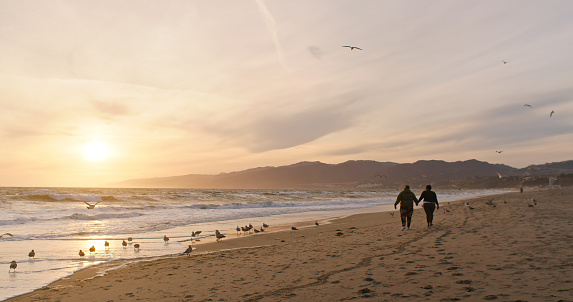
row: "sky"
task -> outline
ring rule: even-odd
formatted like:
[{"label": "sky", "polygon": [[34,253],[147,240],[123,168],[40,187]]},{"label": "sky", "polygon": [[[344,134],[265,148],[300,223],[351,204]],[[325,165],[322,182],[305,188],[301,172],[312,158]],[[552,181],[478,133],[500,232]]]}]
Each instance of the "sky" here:
[{"label": "sky", "polygon": [[307,160],[335,164],[351,160],[368,160],[411,163],[421,160],[463,161],[473,159],[519,167],[573,159],[573,1],[462,1],[246,0],[242,1],[142,0],[21,0],[0,2],[0,186],[99,186],[128,179],[196,174],[218,174],[265,166],[284,166]]}]

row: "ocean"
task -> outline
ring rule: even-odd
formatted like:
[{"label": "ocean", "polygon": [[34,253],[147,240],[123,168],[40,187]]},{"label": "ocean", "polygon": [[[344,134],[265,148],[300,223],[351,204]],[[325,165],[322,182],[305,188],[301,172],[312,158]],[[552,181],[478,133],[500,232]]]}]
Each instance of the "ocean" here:
[{"label": "ocean", "polygon": [[[258,229],[265,223],[274,226],[287,226],[305,221],[323,221],[352,214],[390,210],[398,192],[377,190],[209,190],[183,189],[127,189],[105,188],[0,188],[0,235],[4,234],[0,240],[0,266],[7,270],[14,259],[18,264],[17,270],[0,273],[0,300],[30,292],[82,269],[96,264],[118,260],[138,261],[163,256],[180,254],[185,250],[193,232],[200,231],[196,243],[212,241],[216,230],[220,230],[230,238],[248,235],[238,235],[234,228],[251,224]],[[441,204],[474,197],[508,192],[503,190],[450,190],[442,192],[436,191]],[[134,239],[125,248],[121,243],[130,237]],[[89,209],[86,203],[97,204],[95,208]],[[166,244],[163,239],[165,234],[171,239]],[[35,257],[27,257],[31,250],[35,251]],[[85,256],[79,257],[79,250],[85,251]],[[133,244],[140,244],[140,250],[134,249]],[[95,252],[88,251],[93,245]],[[109,242],[109,247],[104,246],[105,241]],[[413,190],[418,195],[422,192]]]}]

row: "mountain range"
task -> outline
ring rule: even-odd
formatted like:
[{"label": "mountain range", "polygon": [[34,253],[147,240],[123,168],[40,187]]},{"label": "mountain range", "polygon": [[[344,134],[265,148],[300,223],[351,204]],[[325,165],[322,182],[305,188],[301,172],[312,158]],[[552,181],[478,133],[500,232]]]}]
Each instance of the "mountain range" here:
[{"label": "mountain range", "polygon": [[573,160],[539,165],[533,165],[520,169],[501,164],[493,164],[473,159],[465,161],[449,162],[438,160],[421,160],[414,163],[406,163],[382,162],[366,160],[355,160],[337,164],[327,164],[320,162],[301,162],[291,165],[275,167],[261,167],[240,171],[214,175],[194,174],[166,177],[134,179],[108,184],[112,187],[159,188],[241,189],[367,189],[381,189],[400,188],[407,184],[415,188],[422,188],[427,184],[452,188],[511,188],[529,186],[545,186],[550,185],[573,186]]}]

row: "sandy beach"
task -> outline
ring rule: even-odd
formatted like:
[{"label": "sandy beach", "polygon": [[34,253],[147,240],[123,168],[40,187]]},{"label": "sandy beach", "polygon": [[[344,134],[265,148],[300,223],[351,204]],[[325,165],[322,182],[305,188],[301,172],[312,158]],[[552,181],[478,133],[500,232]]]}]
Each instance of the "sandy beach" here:
[{"label": "sandy beach", "polygon": [[472,199],[467,207],[465,201],[444,203],[436,213],[433,227],[427,229],[423,209],[417,206],[413,218],[413,230],[401,231],[398,211],[352,215],[315,226],[313,222],[297,224],[299,231],[280,231],[273,225],[265,233],[239,237],[230,231],[222,241],[193,245],[197,248],[190,256],[180,255],[131,264],[109,271],[103,276],[98,275],[108,264],[88,268],[31,293],[6,300],[11,302],[26,301],[344,301],[348,300],[395,301],[573,301],[573,189],[554,189],[505,194]]}]

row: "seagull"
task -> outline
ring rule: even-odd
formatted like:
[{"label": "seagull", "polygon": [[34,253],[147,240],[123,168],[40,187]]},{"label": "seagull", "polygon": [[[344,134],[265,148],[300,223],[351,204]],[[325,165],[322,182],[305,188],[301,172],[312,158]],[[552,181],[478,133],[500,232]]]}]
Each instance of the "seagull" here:
[{"label": "seagull", "polygon": [[315,222],[315,225],[318,226],[319,226],[319,224],[316,220]]},{"label": "seagull", "polygon": [[16,261],[12,261],[10,264],[10,269],[13,269],[15,273],[16,266],[17,268],[17,263]]},{"label": "seagull", "polygon": [[238,225],[236,228],[237,233],[238,235],[241,231],[241,229]]},{"label": "seagull", "polygon": [[532,201],[534,205],[537,205],[537,203],[536,199],[532,198],[531,197],[531,201]]},{"label": "seagull", "polygon": [[524,104],[525,108],[526,107],[532,108],[532,105],[528,104]]},{"label": "seagull", "polygon": [[444,211],[448,213],[451,212],[449,209],[444,209]]},{"label": "seagull", "polygon": [[139,250],[140,246],[140,244],[134,244],[134,249],[135,249]]},{"label": "seagull", "polygon": [[260,229],[260,232],[264,232],[264,228],[262,226]]},{"label": "seagull", "polygon": [[14,236],[10,233],[5,233],[1,235],[0,234],[0,238],[1,238],[6,235],[7,236],[11,236],[12,237]]},{"label": "seagull", "polygon": [[553,109],[550,114],[550,117],[552,117],[552,115],[553,115],[555,111]]},{"label": "seagull", "polygon": [[187,249],[183,252],[183,254],[187,254],[189,257],[194,248],[190,245],[189,245]]},{"label": "seagull", "polygon": [[529,207],[533,207],[533,205],[528,202],[527,205]]},{"label": "seagull", "polygon": [[96,202],[98,203],[93,204],[87,203],[89,202],[84,201],[85,204],[87,204],[87,209],[93,209],[97,206],[96,205],[100,203],[101,201]]},{"label": "seagull", "polygon": [[501,180],[502,176],[499,172],[496,172]]},{"label": "seagull", "polygon": [[291,230],[294,231],[300,230],[299,229],[293,226],[291,226]]},{"label": "seagull", "polygon": [[104,244],[105,248],[109,248],[109,244],[110,245],[108,241],[104,241],[106,242]]},{"label": "seagull", "polygon": [[93,246],[89,248],[89,251],[93,253],[94,251],[95,253],[96,248],[95,250],[95,246],[91,245]]},{"label": "seagull", "polygon": [[82,257],[86,256],[85,255],[85,254],[81,249],[79,252],[79,256]]},{"label": "seagull", "polygon": [[502,60],[503,64],[505,64],[510,63],[508,61]]},{"label": "seagull", "polygon": [[124,239],[122,242],[122,246],[125,248],[128,244]]},{"label": "seagull", "polygon": [[30,251],[28,255],[30,258],[34,258],[35,256],[35,251],[33,250],[31,250],[31,253]]},{"label": "seagull", "polygon": [[253,228],[254,233],[259,233],[260,231],[260,230],[255,228],[254,230]]},{"label": "seagull", "polygon": [[169,236],[168,238],[165,234],[163,238],[163,239],[166,244],[167,244],[169,240]]},{"label": "seagull", "polygon": [[128,237],[128,242],[131,243],[132,243],[133,239],[132,237]]},{"label": "seagull", "polygon": [[268,224],[264,223],[263,222],[263,227],[266,228],[270,227],[269,226]]},{"label": "seagull", "polygon": [[215,234],[217,239],[215,240],[218,241],[221,239],[226,237],[226,236],[220,233],[219,230],[216,230]]},{"label": "seagull", "polygon": [[499,150],[498,152],[497,149],[495,152],[500,154],[504,151],[503,150]]},{"label": "seagull", "polygon": [[362,50],[361,48],[354,46],[341,46],[343,47],[347,47],[351,49],[349,50],[355,50],[353,49]]}]

